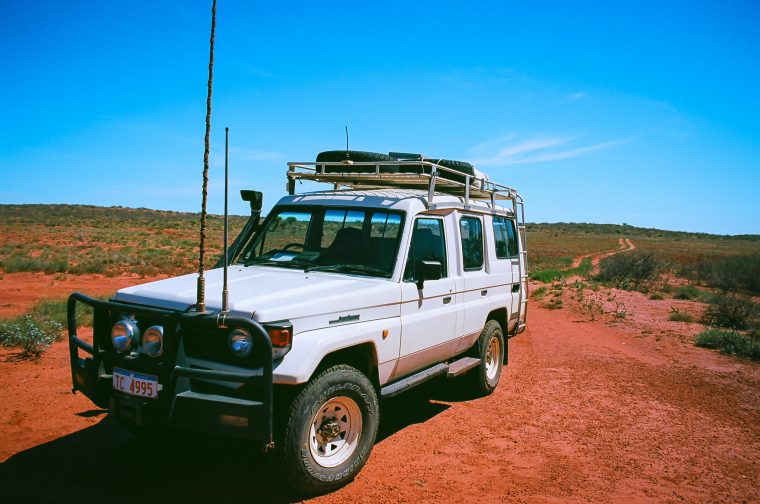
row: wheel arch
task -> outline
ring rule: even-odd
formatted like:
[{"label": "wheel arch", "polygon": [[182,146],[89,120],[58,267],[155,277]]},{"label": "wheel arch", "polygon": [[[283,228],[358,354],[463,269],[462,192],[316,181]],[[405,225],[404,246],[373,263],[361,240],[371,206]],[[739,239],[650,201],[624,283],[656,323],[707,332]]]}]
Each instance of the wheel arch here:
[{"label": "wheel arch", "polygon": [[487,317],[486,322],[493,320],[497,322],[501,327],[504,344],[503,347],[503,363],[506,364],[508,357],[508,341],[509,337],[508,328],[509,315],[506,307],[501,307],[490,312]]},{"label": "wheel arch", "polygon": [[377,390],[380,388],[379,383],[378,364],[377,353],[373,344],[369,342],[365,342],[352,346],[332,351],[323,357],[312,374],[314,376],[335,365],[342,364],[348,365],[355,368],[366,376]]}]

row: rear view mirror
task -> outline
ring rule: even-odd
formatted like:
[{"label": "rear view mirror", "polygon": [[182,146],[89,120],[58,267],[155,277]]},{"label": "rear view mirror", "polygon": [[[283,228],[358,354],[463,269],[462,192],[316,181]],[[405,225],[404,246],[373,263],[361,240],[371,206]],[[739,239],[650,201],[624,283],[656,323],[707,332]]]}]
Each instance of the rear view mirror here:
[{"label": "rear view mirror", "polygon": [[425,280],[439,280],[442,276],[442,264],[438,261],[419,261],[416,268],[417,288],[422,291],[424,285]]}]

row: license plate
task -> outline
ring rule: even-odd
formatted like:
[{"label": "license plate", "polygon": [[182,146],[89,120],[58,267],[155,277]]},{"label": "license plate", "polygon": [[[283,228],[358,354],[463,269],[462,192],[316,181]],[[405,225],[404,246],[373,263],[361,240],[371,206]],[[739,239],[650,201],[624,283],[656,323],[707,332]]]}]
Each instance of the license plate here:
[{"label": "license plate", "polygon": [[113,368],[113,389],[135,396],[144,397],[153,399],[157,397],[159,385],[157,376],[143,374],[119,368]]}]

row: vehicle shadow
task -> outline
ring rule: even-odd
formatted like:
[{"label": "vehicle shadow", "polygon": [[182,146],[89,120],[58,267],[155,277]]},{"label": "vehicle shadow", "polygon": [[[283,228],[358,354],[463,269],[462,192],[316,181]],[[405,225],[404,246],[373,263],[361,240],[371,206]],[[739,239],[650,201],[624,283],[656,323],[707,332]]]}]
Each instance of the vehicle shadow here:
[{"label": "vehicle shadow", "polygon": [[[215,501],[285,503],[300,502],[304,497],[291,491],[279,480],[266,456],[262,455],[252,443],[194,434],[179,433],[151,441],[136,438],[127,432],[111,417],[107,417],[91,427],[17,453],[0,465],[0,492],[3,502],[53,502],[66,503],[97,502],[122,503],[151,502],[166,498],[170,502],[196,503]],[[429,400],[440,392],[439,384],[430,383],[395,398],[381,401],[382,418],[377,440],[378,444],[410,425],[427,421],[447,409],[448,405]],[[90,416],[94,411],[86,411],[79,415]]]}]

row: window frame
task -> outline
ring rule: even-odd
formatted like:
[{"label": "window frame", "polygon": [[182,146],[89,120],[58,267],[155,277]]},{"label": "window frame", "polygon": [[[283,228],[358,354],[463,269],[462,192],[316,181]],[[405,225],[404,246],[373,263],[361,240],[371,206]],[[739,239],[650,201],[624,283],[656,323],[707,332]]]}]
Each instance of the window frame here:
[{"label": "window frame", "polygon": [[422,219],[438,221],[441,225],[441,235],[443,239],[445,264],[442,264],[441,279],[449,277],[448,250],[446,235],[446,231],[445,218],[431,215],[419,215],[414,217],[412,224],[411,222],[410,232],[411,234],[407,251],[406,258],[404,262],[404,266],[401,272],[401,278],[403,282],[413,283],[417,282],[415,269],[412,264],[412,278],[406,278],[407,269],[409,265],[409,261],[411,256],[415,230],[417,222]]},{"label": "window frame", "polygon": [[[458,226],[459,226],[460,242],[460,249],[462,253],[462,267],[464,272],[473,271],[482,271],[485,266],[485,242],[483,220],[480,216],[465,214],[460,216]],[[461,227],[462,221],[466,219],[473,220],[478,222],[480,226],[481,263],[476,267],[465,267],[465,255],[463,235],[462,236]]]},{"label": "window frame", "polygon": [[[494,215],[492,219],[492,225],[494,233],[494,242],[493,246],[496,258],[500,260],[505,259],[513,259],[519,257],[519,245],[517,239],[517,233],[515,220],[506,216]],[[496,226],[497,219],[503,222],[506,235],[506,255],[500,256],[497,247]],[[515,243],[516,252],[512,254],[511,250],[513,241]],[[512,230],[512,234],[510,237],[510,228]]]}]

